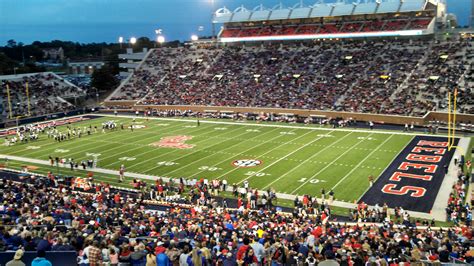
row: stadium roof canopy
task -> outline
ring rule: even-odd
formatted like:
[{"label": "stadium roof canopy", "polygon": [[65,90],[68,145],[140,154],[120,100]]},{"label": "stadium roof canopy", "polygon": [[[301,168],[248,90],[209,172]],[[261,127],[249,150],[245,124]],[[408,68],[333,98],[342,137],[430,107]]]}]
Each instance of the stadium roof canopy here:
[{"label": "stadium roof canopy", "polygon": [[427,3],[431,3],[436,4],[445,0],[366,0],[362,2],[359,0],[357,2],[349,3],[343,0],[339,0],[334,3],[325,3],[324,0],[320,0],[313,5],[306,6],[301,3],[296,4],[292,7],[285,7],[281,4],[277,5],[272,8],[266,8],[262,4],[252,9],[248,9],[243,6],[239,7],[232,11],[224,7],[219,9],[215,12],[214,23],[248,22],[255,21],[281,20],[294,19],[312,18],[336,16],[345,16],[369,14],[379,14],[405,12],[415,12],[425,10]]}]

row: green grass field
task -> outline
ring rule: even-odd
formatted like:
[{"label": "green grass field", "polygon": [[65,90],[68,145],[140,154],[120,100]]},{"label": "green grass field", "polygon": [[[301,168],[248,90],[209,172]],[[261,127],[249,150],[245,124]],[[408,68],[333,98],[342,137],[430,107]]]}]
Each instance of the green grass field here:
[{"label": "green grass field", "polygon": [[[262,189],[273,188],[278,192],[297,195],[307,194],[318,195],[323,187],[328,191],[333,188],[338,200],[352,201],[359,199],[368,187],[368,176],[373,175],[377,177],[407,144],[413,136],[394,133],[369,132],[358,130],[350,131],[299,125],[293,126],[286,124],[251,124],[226,121],[202,121],[198,128],[195,121],[185,120],[180,121],[163,119],[155,120],[137,119],[137,125],[146,126],[132,132],[128,129],[95,133],[91,135],[59,143],[42,134],[39,141],[9,146],[0,145],[0,154],[47,160],[49,156],[64,158],[74,158],[76,162],[85,159],[92,159],[93,154],[99,154],[98,167],[107,169],[118,170],[121,164],[125,165],[128,172],[143,173],[151,176],[217,179],[226,179],[229,184],[241,184],[247,179],[251,187]],[[150,144],[159,142],[162,137],[188,136],[193,138],[184,142],[195,146],[189,149],[155,147]],[[103,122],[111,120],[130,126],[132,119],[120,117],[103,117],[71,125],[77,128],[96,124],[100,129]],[[233,161],[246,159],[259,160],[262,164],[252,167],[235,167]],[[115,184],[117,177],[98,173],[95,178]],[[38,165],[40,171],[50,170],[48,166]],[[58,128],[62,133],[66,131],[64,126]],[[71,171],[63,169],[67,174]]]}]

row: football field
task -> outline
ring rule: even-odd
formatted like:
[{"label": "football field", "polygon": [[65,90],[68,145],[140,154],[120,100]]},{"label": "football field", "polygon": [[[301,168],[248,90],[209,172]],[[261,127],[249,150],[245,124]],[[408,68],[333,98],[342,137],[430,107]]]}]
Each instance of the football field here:
[{"label": "football field", "polygon": [[[378,177],[414,136],[409,134],[387,133],[365,130],[334,129],[325,127],[284,124],[264,124],[231,122],[231,120],[203,121],[198,126],[195,120],[177,119],[149,119],[137,118],[135,124],[130,117],[102,117],[71,124],[71,128],[97,126],[98,131],[88,135],[61,142],[57,142],[41,133],[39,140],[26,143],[18,143],[11,146],[0,145],[0,154],[45,160],[50,157],[72,158],[76,161],[98,158],[97,167],[119,171],[120,164],[124,164],[128,173],[133,172],[154,176],[195,179],[226,179],[230,185],[248,181],[251,187],[262,189],[274,188],[277,192],[296,195],[310,194],[319,196],[322,188],[328,191],[333,189],[338,200],[353,201],[359,199],[369,187],[368,175]],[[119,125],[118,129],[102,132],[102,123],[113,120]],[[66,126],[59,126],[58,130],[63,133],[67,131]],[[116,180],[109,177],[105,181],[115,184]],[[128,128],[134,123],[134,131]],[[124,125],[125,129],[120,129],[120,124]],[[67,174],[71,170],[61,170]],[[97,173],[96,178],[100,179],[101,175]]]}]

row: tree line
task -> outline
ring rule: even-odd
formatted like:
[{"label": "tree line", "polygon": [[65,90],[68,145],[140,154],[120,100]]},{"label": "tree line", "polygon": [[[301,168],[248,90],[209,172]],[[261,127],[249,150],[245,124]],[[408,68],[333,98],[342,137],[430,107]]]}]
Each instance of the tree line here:
[{"label": "tree line", "polygon": [[[25,73],[47,71],[44,67],[38,65],[35,63],[45,61],[43,50],[46,49],[63,47],[64,55],[64,62],[59,62],[65,64],[69,61],[96,60],[105,62],[108,68],[110,68],[114,74],[118,73],[118,59],[117,55],[120,53],[125,53],[125,49],[130,46],[128,44],[110,43],[81,43],[69,41],[54,40],[49,42],[43,42],[37,41],[26,45],[21,42],[17,42],[14,40],[8,40],[5,46],[0,46],[0,75],[7,75],[17,73]],[[133,47],[135,51],[140,51],[144,48],[152,48],[157,46],[155,42],[146,37],[139,37],[137,42]],[[166,46],[179,44],[179,42],[168,42]]]}]

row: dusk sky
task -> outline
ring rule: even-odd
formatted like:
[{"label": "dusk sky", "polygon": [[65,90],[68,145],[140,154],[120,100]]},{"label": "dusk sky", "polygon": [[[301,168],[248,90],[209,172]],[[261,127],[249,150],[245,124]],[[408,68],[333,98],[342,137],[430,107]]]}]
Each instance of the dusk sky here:
[{"label": "dusk sky", "polygon": [[[13,39],[19,42],[30,43],[35,40],[46,41],[56,39],[83,42],[116,42],[119,36],[126,38],[145,36],[155,38],[154,29],[161,28],[167,40],[181,39],[186,40],[193,34],[197,34],[199,26],[203,26],[205,31],[200,34],[210,34],[211,30],[210,22],[213,8],[212,0],[0,0],[0,45],[5,45],[7,40]],[[233,9],[241,5],[252,8],[262,3],[269,8],[281,2],[287,6],[293,6],[300,0],[216,0],[214,4],[215,9],[224,6]],[[467,25],[469,21],[469,13],[471,9],[470,0],[448,0],[448,11],[456,14],[461,25]],[[316,1],[305,0],[304,4],[311,4]]]}]

